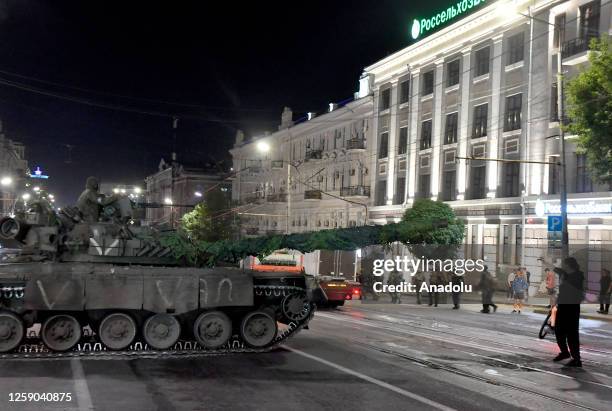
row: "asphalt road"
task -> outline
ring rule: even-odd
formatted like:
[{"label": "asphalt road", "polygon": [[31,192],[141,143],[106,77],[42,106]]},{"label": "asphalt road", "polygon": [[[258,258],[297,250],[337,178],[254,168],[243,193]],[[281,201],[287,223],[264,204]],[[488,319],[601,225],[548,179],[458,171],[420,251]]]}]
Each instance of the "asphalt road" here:
[{"label": "asphalt road", "polygon": [[[248,410],[378,410],[512,410],[516,409],[559,410],[583,409],[608,410],[612,401],[612,323],[582,319],[583,369],[569,369],[550,361],[558,351],[552,339],[538,340],[537,335],[543,315],[527,313],[511,315],[505,307],[495,314],[485,315],[477,312],[477,306],[466,306],[457,311],[445,306],[435,308],[426,306],[353,303],[337,310],[319,311],[308,330],[303,331],[282,348],[268,354],[246,354],[170,359],[90,360],[11,360],[0,363],[0,410]],[[54,393],[70,394],[70,401],[44,402],[14,402],[15,393]]]}]

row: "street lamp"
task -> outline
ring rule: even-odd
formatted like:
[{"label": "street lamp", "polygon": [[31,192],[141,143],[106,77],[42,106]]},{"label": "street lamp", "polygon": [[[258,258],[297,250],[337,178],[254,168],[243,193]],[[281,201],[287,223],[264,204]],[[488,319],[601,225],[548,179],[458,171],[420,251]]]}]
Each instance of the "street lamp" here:
[{"label": "street lamp", "polygon": [[168,197],[167,196],[164,200],[164,203],[167,205],[172,205],[173,203],[172,199]]},{"label": "street lamp", "polygon": [[203,196],[202,192],[198,191],[196,191],[194,192],[194,196],[195,196],[199,198],[203,197]]},{"label": "street lamp", "polygon": [[32,196],[28,193],[24,193],[22,196],[22,198],[24,201],[28,201],[31,197]]},{"label": "street lamp", "polygon": [[270,144],[264,141],[261,141],[257,143],[257,149],[259,152],[266,153],[270,151]]},{"label": "street lamp", "polygon": [[140,187],[135,187],[133,190],[136,195],[137,195],[141,194],[142,190]]},{"label": "street lamp", "polygon": [[3,177],[0,180],[0,185],[4,186],[8,186],[12,185],[13,181],[13,180],[11,177],[7,176]]}]

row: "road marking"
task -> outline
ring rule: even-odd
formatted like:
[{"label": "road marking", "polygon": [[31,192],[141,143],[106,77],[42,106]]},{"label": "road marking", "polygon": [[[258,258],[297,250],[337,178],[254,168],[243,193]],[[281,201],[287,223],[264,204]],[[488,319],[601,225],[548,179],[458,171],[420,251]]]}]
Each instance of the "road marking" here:
[{"label": "road marking", "polygon": [[294,348],[287,346],[283,346],[284,349],[314,361],[316,361],[363,380],[394,392],[440,410],[449,411],[455,411],[455,409],[446,406],[414,393],[408,391],[380,380],[361,373],[324,359]]},{"label": "road marking", "polygon": [[77,401],[80,410],[84,410],[93,411],[94,409],[84,372],[82,365],[79,359],[75,358],[70,361],[72,370]]}]

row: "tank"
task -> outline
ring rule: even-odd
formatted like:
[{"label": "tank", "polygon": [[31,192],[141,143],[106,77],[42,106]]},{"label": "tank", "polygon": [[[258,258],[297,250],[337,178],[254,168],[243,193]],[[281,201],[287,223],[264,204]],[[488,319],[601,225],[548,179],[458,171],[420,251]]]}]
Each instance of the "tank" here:
[{"label": "tank", "polygon": [[314,314],[313,293],[316,288],[314,279],[302,273],[288,272],[263,272],[231,267],[204,268],[185,266],[160,240],[161,233],[151,228],[135,224],[132,215],[135,206],[128,197],[118,197],[103,207],[94,221],[86,219],[77,207],[69,207],[57,212],[45,201],[38,201],[0,221],[0,242],[8,252],[0,254],[0,351],[3,357],[31,357],[65,355],[141,353],[268,351],[306,326]]}]

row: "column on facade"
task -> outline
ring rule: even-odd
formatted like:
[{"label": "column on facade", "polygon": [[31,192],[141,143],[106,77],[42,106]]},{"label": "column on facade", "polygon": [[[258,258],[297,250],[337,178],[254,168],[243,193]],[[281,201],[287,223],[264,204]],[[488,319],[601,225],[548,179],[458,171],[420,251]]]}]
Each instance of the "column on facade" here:
[{"label": "column on facade", "polygon": [[[503,131],[503,123],[501,120],[501,88],[502,72],[503,68],[502,63],[502,55],[503,35],[493,36],[493,62],[491,72],[491,124],[490,128],[488,149],[485,156],[496,158],[498,155],[498,149],[500,137]],[[498,163],[495,161],[486,161],[487,191],[487,197],[495,198],[498,184]]]},{"label": "column on facade", "polygon": [[414,201],[416,190],[416,179],[418,168],[417,164],[419,121],[420,93],[420,68],[411,68],[411,91],[410,114],[410,127],[408,151],[408,163],[406,169],[406,178],[408,182],[407,203],[410,204]]},{"label": "column on facade", "polygon": [[443,72],[444,66],[444,60],[440,59],[435,62],[436,66],[435,76],[435,80],[433,108],[433,128],[431,145],[433,150],[432,155],[431,180],[431,185],[430,189],[433,200],[437,200],[439,194],[440,172],[440,163],[442,140],[442,104],[444,89]]},{"label": "column on facade", "polygon": [[[470,106],[471,76],[471,48],[462,49],[462,68],[460,111],[460,125],[458,151],[457,156],[463,158],[467,157],[467,151],[469,136],[469,114]],[[457,164],[457,200],[465,200],[467,177],[467,160],[459,160]]]},{"label": "column on facade", "polygon": [[391,83],[390,113],[388,147],[389,147],[388,155],[387,168],[387,196],[386,205],[392,205],[394,201],[395,183],[395,173],[398,141],[397,130],[398,118],[397,111],[399,90],[398,89],[398,79],[394,79]]},{"label": "column on facade", "polygon": [[[376,89],[373,94],[373,111],[372,120],[370,126],[370,132],[369,139],[367,142],[366,159],[366,165],[368,156],[369,156],[370,162],[370,200],[373,205],[376,205],[376,195],[378,188],[377,186],[378,182],[378,171],[377,166],[378,162],[379,140],[378,119],[379,111],[378,106],[380,89]],[[366,216],[366,221],[368,220],[369,216]]]}]

